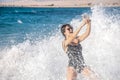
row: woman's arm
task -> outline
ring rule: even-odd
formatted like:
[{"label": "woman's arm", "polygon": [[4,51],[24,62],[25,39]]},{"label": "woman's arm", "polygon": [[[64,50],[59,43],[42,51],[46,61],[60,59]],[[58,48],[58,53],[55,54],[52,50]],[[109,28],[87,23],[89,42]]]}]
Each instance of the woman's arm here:
[{"label": "woman's arm", "polygon": [[87,38],[89,36],[91,29],[91,24],[90,20],[89,20],[86,25],[87,27],[86,32],[79,36],[78,35],[78,39],[80,42]]},{"label": "woman's arm", "polygon": [[81,24],[80,27],[76,28],[78,29],[72,33],[71,34],[65,42],[65,46],[66,46],[70,43],[71,43],[72,40],[77,36],[81,29],[86,23],[87,20],[84,19]]},{"label": "woman's arm", "polygon": [[87,20],[84,19],[79,27],[72,33],[73,39],[77,36],[81,29],[86,23]]}]

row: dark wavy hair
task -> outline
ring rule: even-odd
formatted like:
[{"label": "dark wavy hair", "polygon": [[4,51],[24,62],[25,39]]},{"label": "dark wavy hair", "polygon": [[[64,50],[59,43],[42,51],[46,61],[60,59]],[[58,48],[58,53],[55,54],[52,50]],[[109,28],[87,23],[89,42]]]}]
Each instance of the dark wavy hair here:
[{"label": "dark wavy hair", "polygon": [[65,34],[64,34],[66,26],[70,27],[72,29],[74,28],[69,24],[65,24],[61,26],[61,32],[64,37],[65,37]]}]

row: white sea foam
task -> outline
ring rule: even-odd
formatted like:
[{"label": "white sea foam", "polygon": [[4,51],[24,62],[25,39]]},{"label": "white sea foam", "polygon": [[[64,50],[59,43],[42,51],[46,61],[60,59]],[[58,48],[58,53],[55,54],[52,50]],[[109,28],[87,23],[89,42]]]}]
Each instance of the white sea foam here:
[{"label": "white sea foam", "polygon": [[[61,46],[61,42],[63,39],[62,35],[61,35],[60,31],[56,31],[56,35],[52,36],[47,40],[47,39],[42,40],[38,40],[33,43],[29,40],[24,41],[23,43],[19,43],[18,45],[14,45],[9,48],[5,48],[4,50],[0,51],[0,80],[48,80],[65,80],[66,74],[67,60],[68,60],[67,56],[63,51],[62,47]],[[120,29],[119,24],[120,26],[119,20],[113,19],[116,18],[116,15],[112,15],[108,16],[105,15],[104,8],[93,7],[91,10],[92,10],[91,21],[92,19],[92,27],[90,36],[84,41],[82,42],[81,43],[83,47],[83,55],[85,59],[86,64],[91,67],[92,71],[93,70],[101,76],[103,80],[119,80],[120,78],[119,73],[120,75],[120,57],[119,59],[120,53],[119,55],[120,49],[120,39],[119,35],[120,33]],[[80,20],[78,19],[73,19],[70,23],[76,28],[80,24]],[[80,75],[79,74],[78,79],[79,80],[80,79],[81,80],[82,76]]]},{"label": "white sea foam", "polygon": [[18,23],[22,24],[23,22],[21,20],[17,20]]}]

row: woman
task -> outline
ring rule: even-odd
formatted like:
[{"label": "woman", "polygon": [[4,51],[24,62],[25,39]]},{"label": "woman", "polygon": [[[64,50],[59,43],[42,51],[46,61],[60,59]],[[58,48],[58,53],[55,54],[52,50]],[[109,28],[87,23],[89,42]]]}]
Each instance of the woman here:
[{"label": "woman", "polygon": [[[82,21],[82,25],[81,23],[80,27],[76,28],[78,29],[73,32],[73,28],[72,26],[68,24],[64,24],[61,28],[61,31],[63,35],[65,38],[66,39],[62,42],[62,46],[64,50],[67,54],[69,59],[69,63],[67,69],[67,80],[75,80],[77,76],[77,73],[81,73],[85,76],[89,78],[91,80],[96,80],[96,76],[94,75],[93,74],[93,73],[85,64],[82,54],[82,48],[80,44],[79,43],[86,39],[89,35],[90,33],[91,27],[91,23],[89,18],[84,19]],[[78,35],[78,33],[79,33],[81,29],[85,24],[87,27],[86,32],[81,35]]]}]

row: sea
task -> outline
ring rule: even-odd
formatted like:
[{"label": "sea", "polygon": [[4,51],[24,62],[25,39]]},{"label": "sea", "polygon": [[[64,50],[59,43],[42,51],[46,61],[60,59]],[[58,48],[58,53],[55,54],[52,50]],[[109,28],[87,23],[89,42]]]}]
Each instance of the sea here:
[{"label": "sea", "polygon": [[[64,38],[60,31],[63,24],[69,24],[73,26],[74,30],[80,27],[81,22],[82,18],[82,15],[85,14],[89,15],[91,20],[91,32],[89,36],[83,41],[80,43],[82,46],[82,51],[85,62],[95,74],[99,76],[100,80],[120,80],[120,7],[112,7],[92,6],[94,7],[84,8],[49,8],[15,7],[0,7],[0,80],[66,80],[66,74],[68,62],[68,58],[67,54],[63,51],[62,46],[62,42]],[[77,80],[88,80],[84,75],[80,74],[78,74]],[[80,32],[79,35],[83,34],[86,30],[86,26],[84,26]]]}]

